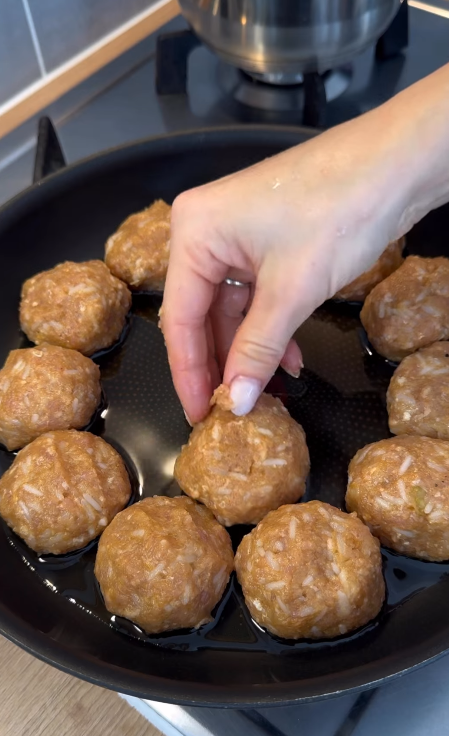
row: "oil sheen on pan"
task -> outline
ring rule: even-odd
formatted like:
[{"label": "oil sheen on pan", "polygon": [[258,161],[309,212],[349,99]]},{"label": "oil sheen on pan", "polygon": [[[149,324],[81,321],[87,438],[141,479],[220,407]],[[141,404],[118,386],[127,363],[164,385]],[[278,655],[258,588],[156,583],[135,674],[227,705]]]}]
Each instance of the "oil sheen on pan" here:
[{"label": "oil sheen on pan", "polygon": [[[250,617],[234,574],[210,622],[195,631],[183,630],[150,637],[134,625],[107,612],[93,573],[96,541],[81,551],[59,557],[35,555],[2,523],[0,530],[0,631],[56,665],[109,687],[147,697],[181,703],[239,706],[293,702],[361,687],[437,656],[449,648],[449,564],[421,562],[382,549],[388,597],[379,616],[366,627],[350,635],[318,642],[280,640],[256,626]],[[0,217],[1,254],[5,266],[0,277],[0,363],[12,349],[29,345],[18,329],[17,309],[21,283],[27,278],[62,261],[101,258],[107,238],[127,216],[160,197],[170,203],[180,191],[260,160],[307,137],[297,131],[245,128],[150,142],[119,150],[60,173],[15,201]],[[385,395],[394,367],[371,350],[361,327],[358,305],[330,303],[323,305],[297,332],[306,365],[298,381],[279,371],[268,388],[305,429],[312,467],[303,500],[320,499],[343,510],[349,461],[363,445],[389,436]],[[100,435],[121,453],[131,479],[133,502],[144,496],[180,494],[172,475],[174,462],[190,431],[172,385],[163,338],[157,326],[160,298],[154,295],[134,295],[132,309],[123,337],[113,348],[93,356],[101,371],[103,402],[88,430]],[[444,255],[447,210],[441,209],[417,227],[408,242],[410,251],[421,255]],[[9,467],[15,455],[0,449],[0,474]],[[250,527],[230,528],[234,549]],[[178,163],[177,176],[172,175],[175,158]]]}]

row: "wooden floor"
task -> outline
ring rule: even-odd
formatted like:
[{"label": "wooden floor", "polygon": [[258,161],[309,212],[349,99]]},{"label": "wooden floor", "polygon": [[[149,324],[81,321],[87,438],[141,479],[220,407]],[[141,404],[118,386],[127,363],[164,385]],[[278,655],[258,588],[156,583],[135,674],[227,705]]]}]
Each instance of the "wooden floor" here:
[{"label": "wooden floor", "polygon": [[72,677],[44,664],[0,636],[0,736],[160,736],[160,732],[151,725],[136,711],[116,694]]}]

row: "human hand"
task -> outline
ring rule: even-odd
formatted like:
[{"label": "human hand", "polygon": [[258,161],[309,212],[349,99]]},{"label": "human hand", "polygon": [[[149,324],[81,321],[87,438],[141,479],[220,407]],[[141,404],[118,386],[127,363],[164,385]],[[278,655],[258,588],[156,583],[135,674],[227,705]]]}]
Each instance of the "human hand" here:
[{"label": "human hand", "polygon": [[[189,420],[195,424],[207,414],[211,392],[220,382],[219,367],[224,368],[223,382],[229,386],[235,414],[247,414],[280,363],[293,375],[300,374],[301,352],[290,340],[296,329],[320,304],[372,265],[390,241],[401,236],[428,211],[445,186],[440,180],[431,196],[424,171],[435,170],[436,153],[430,127],[424,140],[421,129],[420,151],[411,162],[410,151],[418,133],[405,116],[415,99],[416,119],[421,115],[423,94],[416,92],[405,99],[405,93],[383,107],[246,170],[181,195],[173,204],[170,266],[166,283],[162,324],[174,383]],[[251,286],[233,287],[222,283],[227,277]],[[434,97],[438,86],[435,81],[431,89]]]}]

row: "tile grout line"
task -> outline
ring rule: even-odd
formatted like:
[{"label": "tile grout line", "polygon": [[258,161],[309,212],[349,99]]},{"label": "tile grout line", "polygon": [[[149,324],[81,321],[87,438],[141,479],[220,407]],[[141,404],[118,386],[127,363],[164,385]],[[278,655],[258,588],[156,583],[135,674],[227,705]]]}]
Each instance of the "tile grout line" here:
[{"label": "tile grout line", "polygon": [[22,2],[27,21],[39,67],[42,77],[46,77],[47,73],[43,56],[40,44],[28,0],[22,0]]},{"label": "tile grout line", "polygon": [[[82,50],[54,69],[47,71],[40,51],[40,47],[36,34],[35,36],[44,70],[43,77],[28,86],[0,105],[0,117],[10,110],[25,99],[31,94],[42,89],[46,85],[69,71],[73,70],[76,66],[89,59],[90,56],[106,47],[125,33],[138,26],[141,22],[151,18],[156,12],[166,7],[170,7],[175,0],[156,0],[142,12],[141,12]],[[28,6],[28,0],[22,0],[25,11]],[[31,21],[34,29],[34,23],[30,12]]]}]

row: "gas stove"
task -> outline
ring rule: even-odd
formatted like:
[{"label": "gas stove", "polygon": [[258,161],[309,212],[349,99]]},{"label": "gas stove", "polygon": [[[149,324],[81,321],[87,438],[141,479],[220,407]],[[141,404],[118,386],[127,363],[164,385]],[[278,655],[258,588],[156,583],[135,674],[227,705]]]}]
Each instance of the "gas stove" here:
[{"label": "gas stove", "polygon": [[[400,34],[393,48],[372,48],[355,58],[351,66],[330,72],[318,81],[310,78],[305,83],[282,86],[253,80],[220,60],[215,54],[193,37],[183,19],[176,19],[149,42],[153,52],[145,62],[90,103],[57,126],[68,160],[73,161],[102,149],[144,137],[179,131],[243,123],[304,124],[304,88],[309,84],[309,108],[317,106],[319,110],[307,112],[306,121],[314,117],[320,128],[330,127],[348,120],[374,108],[395,94],[449,61],[449,0],[437,0],[448,7],[441,8],[409,0],[408,15],[408,47],[396,54],[397,48],[406,45]],[[157,61],[167,57],[167,37],[178,32],[187,48],[179,50],[179,36],[175,36],[164,74],[157,73]],[[175,75],[171,90],[167,80],[170,69]],[[180,64],[178,54],[185,58]]]},{"label": "gas stove", "polygon": [[[330,71],[324,75],[310,74],[298,84],[281,85],[255,79],[223,62],[211,51],[201,44],[189,30],[180,33],[162,34],[158,42],[156,61],[157,106],[166,129],[171,131],[186,127],[205,127],[247,122],[298,125],[326,128],[348,120],[371,109],[448,61],[448,19],[413,7],[413,1],[407,5],[404,1],[399,15],[389,30],[377,45],[354,59],[353,63],[342,68]],[[449,14],[449,2],[446,10],[429,6],[424,7]]]},{"label": "gas stove", "polygon": [[[410,0],[397,23],[377,45],[355,59],[351,65],[325,74],[285,80],[251,78],[221,61],[195,38],[180,17],[144,44],[148,53],[114,83],[83,106],[67,115],[52,114],[64,155],[49,124],[42,125],[36,164],[37,177],[67,162],[72,162],[101,150],[142,138],[171,132],[244,123],[306,124],[322,128],[330,127],[366,112],[449,61],[449,0],[435,0],[440,5],[430,5],[419,0]],[[167,736],[264,736],[377,736],[379,732],[387,736],[413,736],[449,734],[449,702],[446,683],[449,678],[449,657],[443,657],[439,661],[376,689],[323,701],[290,707],[242,711],[175,706],[123,696]],[[28,150],[0,173],[0,200],[5,199],[28,185],[34,156],[35,141],[31,141]]]},{"label": "gas stove", "polygon": [[[200,79],[203,98],[206,84],[209,88],[208,96],[219,95],[219,105],[230,114],[245,121],[249,118],[253,122],[274,122],[278,124],[301,124],[308,127],[321,128],[326,124],[328,104],[338,98],[350,87],[353,69],[352,63],[320,74],[315,72],[305,73],[282,73],[250,74],[218,60],[209,53],[209,58],[203,53],[196,54],[201,64],[196,68],[189,68],[189,61],[194,49],[203,45],[191,28],[182,31],[160,34],[157,40],[156,63],[156,90],[159,96],[186,95],[192,97]],[[378,65],[401,54],[409,46],[409,8],[407,0],[403,0],[399,11],[390,26],[375,45],[375,58]],[[207,70],[210,75],[200,78],[200,70]]]},{"label": "gas stove", "polygon": [[[330,72],[319,79],[311,77],[302,84],[278,85],[252,79],[221,61],[191,34],[185,21],[179,17],[127,55],[123,62],[114,62],[114,78],[112,82],[109,71],[104,69],[99,75],[105,82],[103,90],[98,94],[100,83],[90,80],[84,84],[85,92],[82,107],[70,106],[62,99],[48,110],[56,126],[69,163],[101,150],[145,137],[198,128],[250,123],[304,124],[304,120],[317,123],[317,127],[326,128],[348,120],[377,106],[401,90],[449,61],[449,0],[431,0],[441,5],[432,5],[416,0],[408,0],[408,47],[403,26],[387,34],[377,48],[373,47],[354,59],[351,65]],[[36,137],[21,144],[21,155],[7,155],[2,163],[0,154],[0,203],[29,185]],[[157,59],[165,59],[164,65],[156,75]],[[312,90],[304,111],[305,89]],[[185,47],[180,50],[178,36],[170,39],[180,33]]]}]

